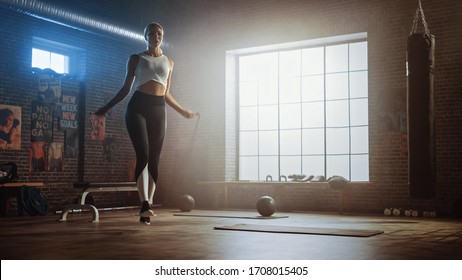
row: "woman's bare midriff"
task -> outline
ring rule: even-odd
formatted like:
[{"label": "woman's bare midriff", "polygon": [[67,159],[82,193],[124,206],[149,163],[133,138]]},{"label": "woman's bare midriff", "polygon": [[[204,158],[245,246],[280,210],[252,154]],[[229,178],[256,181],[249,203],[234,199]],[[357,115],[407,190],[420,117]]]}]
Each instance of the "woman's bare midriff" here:
[{"label": "woman's bare midriff", "polygon": [[161,96],[165,95],[165,87],[161,84],[157,82],[151,80],[139,86],[136,90],[141,92],[145,94],[157,96]]}]

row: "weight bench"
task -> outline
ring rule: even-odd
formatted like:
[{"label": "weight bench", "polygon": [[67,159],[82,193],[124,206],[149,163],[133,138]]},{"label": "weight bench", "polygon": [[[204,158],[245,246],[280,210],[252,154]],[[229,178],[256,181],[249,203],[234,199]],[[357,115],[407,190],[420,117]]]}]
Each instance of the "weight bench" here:
[{"label": "weight bench", "polygon": [[73,183],[75,188],[83,188],[83,192],[78,204],[67,205],[62,213],[59,221],[67,221],[67,217],[68,213],[76,211],[89,210],[92,212],[93,222],[99,222],[99,213],[98,209],[94,206],[90,204],[85,204],[86,198],[88,194],[96,192],[109,192],[132,191],[137,191],[138,189],[135,182],[112,182],[98,183],[82,182],[77,183]]}]

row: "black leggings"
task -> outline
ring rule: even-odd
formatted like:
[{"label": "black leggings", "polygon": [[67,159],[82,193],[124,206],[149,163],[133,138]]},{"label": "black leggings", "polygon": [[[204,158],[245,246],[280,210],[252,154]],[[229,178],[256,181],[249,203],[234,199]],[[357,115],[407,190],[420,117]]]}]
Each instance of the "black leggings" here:
[{"label": "black leggings", "polygon": [[135,180],[137,180],[148,163],[148,170],[154,181],[157,182],[158,176],[158,167],[165,134],[166,120],[165,97],[148,95],[141,92],[136,91],[129,102],[127,109],[125,118],[126,122],[126,126],[136,154]]}]

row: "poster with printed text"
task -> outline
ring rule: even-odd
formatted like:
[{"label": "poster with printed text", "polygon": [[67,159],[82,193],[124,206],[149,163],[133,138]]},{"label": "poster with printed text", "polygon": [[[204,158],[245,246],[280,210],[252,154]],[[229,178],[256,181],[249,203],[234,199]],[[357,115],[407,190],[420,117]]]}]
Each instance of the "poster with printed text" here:
[{"label": "poster with printed text", "polygon": [[31,142],[44,142],[48,143],[52,142],[53,134],[53,111],[54,105],[37,101],[33,101],[31,108]]},{"label": "poster with printed text", "polygon": [[55,77],[51,75],[47,74],[41,74],[38,78],[39,88],[38,88],[40,100],[49,103],[54,103],[59,101],[61,97],[61,78],[59,77]]},{"label": "poster with printed text", "polygon": [[9,105],[4,105],[0,104],[0,150],[21,150],[21,125],[22,121],[21,112],[21,107]]},{"label": "poster with printed text", "polygon": [[77,99],[76,95],[68,94],[67,93],[62,95],[62,101],[60,105],[61,110],[60,111],[60,116],[59,127],[61,130],[76,129],[78,128],[78,106]]}]

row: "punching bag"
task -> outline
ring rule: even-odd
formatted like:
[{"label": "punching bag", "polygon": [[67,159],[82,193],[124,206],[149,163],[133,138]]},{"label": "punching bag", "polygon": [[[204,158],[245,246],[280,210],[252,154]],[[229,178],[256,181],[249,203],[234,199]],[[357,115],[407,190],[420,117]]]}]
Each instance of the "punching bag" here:
[{"label": "punching bag", "polygon": [[[436,152],[434,122],[434,101],[433,76],[435,37],[429,32],[425,19],[420,1],[417,9],[413,27],[407,41],[407,66],[408,70],[407,83],[408,134],[408,148],[409,190],[411,198],[427,199],[436,197],[436,184],[437,180],[436,167]],[[416,32],[419,14],[421,14],[425,32],[420,33]]]}]

